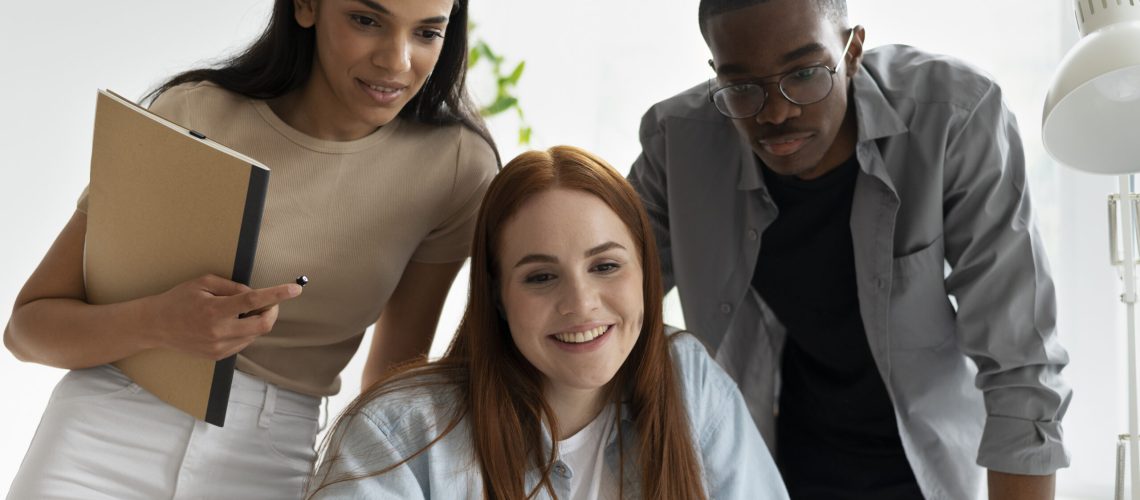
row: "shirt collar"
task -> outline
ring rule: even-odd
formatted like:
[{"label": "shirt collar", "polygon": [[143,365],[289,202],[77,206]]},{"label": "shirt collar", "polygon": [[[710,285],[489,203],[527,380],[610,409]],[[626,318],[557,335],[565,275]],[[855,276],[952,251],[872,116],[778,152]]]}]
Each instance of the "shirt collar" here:
[{"label": "shirt collar", "polygon": [[877,83],[873,80],[865,66],[861,66],[859,71],[853,76],[856,121],[858,129],[858,143],[866,142],[904,133],[908,131],[907,127],[883,94]]},{"label": "shirt collar", "polygon": [[[620,423],[625,427],[633,428],[635,424],[631,403],[627,400],[623,400],[618,407]],[[544,449],[548,451],[552,445],[552,441],[547,427],[544,423],[541,428],[542,432],[543,443]],[[616,439],[616,427],[607,438],[607,445],[613,444]]]},{"label": "shirt collar", "polygon": [[737,148],[740,153],[740,157],[737,162],[741,167],[738,184],[738,190],[753,190],[758,189],[764,186],[760,169],[761,167],[759,160],[754,153],[747,139],[738,133],[740,137],[741,147]]}]

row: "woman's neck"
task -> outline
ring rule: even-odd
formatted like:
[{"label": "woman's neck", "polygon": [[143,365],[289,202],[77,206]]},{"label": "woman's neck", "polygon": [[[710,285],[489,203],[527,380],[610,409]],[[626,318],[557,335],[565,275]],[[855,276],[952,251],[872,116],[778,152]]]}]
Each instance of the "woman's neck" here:
[{"label": "woman's neck", "polygon": [[544,396],[553,413],[557,419],[559,436],[554,438],[560,441],[574,435],[584,428],[600,414],[606,402],[606,388],[590,389],[581,389],[565,387],[557,387],[548,383],[544,391]]},{"label": "woman's neck", "polygon": [[305,134],[318,139],[336,141],[348,141],[361,138],[373,132],[376,128],[357,124],[350,127],[343,124],[353,121],[349,119],[337,120],[330,110],[337,110],[337,102],[321,102],[321,93],[316,91],[310,77],[310,82],[298,89],[276,98],[267,101],[270,108],[279,118],[293,128]]}]

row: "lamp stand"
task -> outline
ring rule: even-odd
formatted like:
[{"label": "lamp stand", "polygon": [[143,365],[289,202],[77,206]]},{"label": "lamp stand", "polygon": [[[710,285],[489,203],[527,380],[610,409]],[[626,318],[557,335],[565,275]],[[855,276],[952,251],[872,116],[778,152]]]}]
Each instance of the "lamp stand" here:
[{"label": "lamp stand", "polygon": [[[1130,451],[1129,455],[1131,494],[1132,500],[1140,500],[1140,436],[1138,430],[1136,333],[1135,307],[1137,300],[1136,267],[1136,236],[1138,232],[1135,224],[1140,218],[1140,195],[1133,192],[1131,184],[1131,175],[1120,175],[1118,179],[1119,193],[1109,196],[1110,254],[1112,265],[1120,267],[1124,288],[1121,299],[1126,309],[1128,361],[1128,399],[1129,433],[1119,436],[1117,454],[1116,500],[1124,500],[1124,461],[1123,444],[1127,440]],[[1123,246],[1123,256],[1119,255],[1118,246]],[[1122,224],[1116,224],[1119,212]]]}]

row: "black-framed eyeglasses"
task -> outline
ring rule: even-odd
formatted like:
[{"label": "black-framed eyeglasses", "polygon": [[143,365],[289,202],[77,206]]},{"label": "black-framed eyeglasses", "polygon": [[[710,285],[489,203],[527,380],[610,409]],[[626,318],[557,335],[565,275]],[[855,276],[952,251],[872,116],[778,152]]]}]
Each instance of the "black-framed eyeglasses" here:
[{"label": "black-framed eyeglasses", "polygon": [[[765,87],[775,83],[783,96],[791,103],[802,106],[819,102],[826,98],[833,89],[835,75],[845,60],[856,30],[851,28],[851,33],[839,61],[835,67],[819,64],[796,69],[788,72],[767,76],[756,81],[740,83],[715,88],[715,78],[709,80],[709,98],[721,114],[729,118],[742,119],[754,117],[761,112],[768,99],[768,93]],[[776,78],[775,82],[767,81]]]}]

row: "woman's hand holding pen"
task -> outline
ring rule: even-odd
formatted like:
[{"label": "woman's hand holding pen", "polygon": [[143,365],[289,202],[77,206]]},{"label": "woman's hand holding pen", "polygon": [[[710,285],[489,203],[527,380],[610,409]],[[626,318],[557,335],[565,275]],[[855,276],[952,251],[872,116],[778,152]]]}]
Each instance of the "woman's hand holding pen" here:
[{"label": "woman's hand holding pen", "polygon": [[239,352],[260,336],[270,332],[278,316],[278,304],[299,296],[302,288],[299,284],[292,283],[256,289],[213,275],[207,275],[183,283],[163,293],[147,298],[151,303],[145,309],[150,316],[143,321],[153,326],[151,340],[155,347],[163,347],[219,360]]}]

